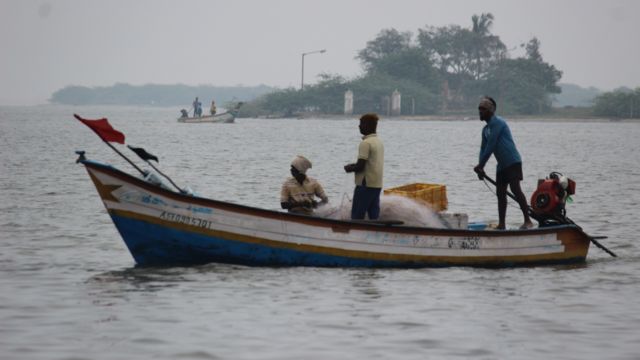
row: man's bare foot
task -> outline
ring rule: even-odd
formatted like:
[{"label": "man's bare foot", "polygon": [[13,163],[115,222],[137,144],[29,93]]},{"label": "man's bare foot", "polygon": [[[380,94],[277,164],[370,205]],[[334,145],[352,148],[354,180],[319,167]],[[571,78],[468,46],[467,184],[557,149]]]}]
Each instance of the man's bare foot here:
[{"label": "man's bare foot", "polygon": [[528,222],[523,223],[520,227],[521,230],[530,229],[534,228],[534,224],[530,221]]}]

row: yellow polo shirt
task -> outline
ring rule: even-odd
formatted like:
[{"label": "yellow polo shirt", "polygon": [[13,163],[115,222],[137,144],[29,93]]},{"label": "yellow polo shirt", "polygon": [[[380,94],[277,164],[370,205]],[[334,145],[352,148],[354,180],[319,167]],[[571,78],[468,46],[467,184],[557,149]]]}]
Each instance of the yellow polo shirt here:
[{"label": "yellow polo shirt", "polygon": [[376,133],[364,136],[358,148],[358,159],[362,159],[366,160],[364,171],[355,174],[355,184],[362,186],[364,179],[366,182],[366,187],[375,188],[383,188],[383,174],[384,152],[384,147],[382,142]]}]

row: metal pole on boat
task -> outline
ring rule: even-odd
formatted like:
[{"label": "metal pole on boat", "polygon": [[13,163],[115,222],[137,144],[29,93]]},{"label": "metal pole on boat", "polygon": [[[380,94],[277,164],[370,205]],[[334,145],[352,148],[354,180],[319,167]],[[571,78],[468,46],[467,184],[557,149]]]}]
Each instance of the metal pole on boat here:
[{"label": "metal pole on boat", "polygon": [[179,190],[180,193],[188,193],[184,189],[180,188],[172,179],[157,168],[149,160],[154,160],[159,163],[159,159],[156,156],[149,153],[143,148],[137,148],[130,145],[126,146],[135,153],[144,161],[150,166],[157,172],[168,180],[175,188]]},{"label": "metal pole on boat", "polygon": [[144,176],[146,175],[146,172],[141,169],[136,165],[128,158],[118,150],[112,145],[109,142],[102,140],[118,154],[122,157],[137,170]]},{"label": "metal pole on boat", "polygon": [[149,165],[156,171],[168,180],[175,188],[179,190],[180,193],[186,193],[186,191],[181,188],[168,176],[155,167],[151,162],[146,160],[146,163]]},{"label": "metal pole on boat", "polygon": [[305,56],[308,55],[312,54],[319,53],[321,54],[326,52],[326,49],[321,49],[323,50],[319,50],[303,53],[302,52],[302,57],[301,76],[301,90],[304,90],[304,64]]},{"label": "metal pole on boat", "polygon": [[[613,257],[617,257],[617,255],[599,242],[596,237],[590,235],[585,233],[580,226],[576,224],[569,218],[565,216],[566,219],[570,224],[575,225],[588,237],[591,242],[599,248],[606,252]],[[536,220],[540,221],[539,219],[529,204],[528,207],[528,211],[530,216]],[[483,178],[487,180],[492,184],[497,187],[497,185],[495,181],[487,175],[483,173]],[[507,195],[513,199],[513,200],[517,201],[516,197],[511,192],[507,190]],[[607,238],[605,237],[597,237],[600,238]]]}]

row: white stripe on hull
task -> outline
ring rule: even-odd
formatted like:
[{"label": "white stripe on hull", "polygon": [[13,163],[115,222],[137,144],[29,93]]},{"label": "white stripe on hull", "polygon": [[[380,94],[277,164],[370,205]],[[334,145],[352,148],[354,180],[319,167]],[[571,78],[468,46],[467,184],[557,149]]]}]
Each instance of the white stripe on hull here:
[{"label": "white stripe on hull", "polygon": [[535,233],[524,235],[502,236],[479,236],[479,231],[469,231],[469,236],[453,235],[408,234],[389,232],[382,229],[376,231],[368,230],[352,229],[348,232],[336,232],[331,227],[317,226],[294,221],[279,220],[213,208],[176,200],[152,192],[98,171],[90,170],[103,184],[123,186],[111,192],[119,202],[103,200],[108,210],[119,210],[147,216],[161,220],[200,227],[210,230],[291,244],[315,246],[336,249],[398,255],[438,256],[457,257],[494,257],[562,253],[566,249],[555,233]]}]

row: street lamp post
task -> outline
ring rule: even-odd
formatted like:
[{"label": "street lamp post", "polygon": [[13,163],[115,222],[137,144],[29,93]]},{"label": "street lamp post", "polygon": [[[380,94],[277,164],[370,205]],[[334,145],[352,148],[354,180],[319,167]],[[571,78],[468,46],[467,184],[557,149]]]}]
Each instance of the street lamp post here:
[{"label": "street lamp post", "polygon": [[323,50],[319,50],[303,53],[302,54],[302,61],[301,80],[301,90],[305,89],[304,88],[304,64],[305,56],[308,55],[312,54],[319,53],[321,54],[326,52],[326,49],[321,49]]}]

